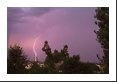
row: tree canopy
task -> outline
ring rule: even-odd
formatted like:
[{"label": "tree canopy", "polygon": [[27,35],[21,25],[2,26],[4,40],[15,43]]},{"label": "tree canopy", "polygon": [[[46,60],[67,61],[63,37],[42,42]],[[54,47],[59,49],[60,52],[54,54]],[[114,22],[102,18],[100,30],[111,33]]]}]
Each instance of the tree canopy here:
[{"label": "tree canopy", "polygon": [[7,72],[10,73],[18,74],[21,73],[26,73],[25,68],[25,64],[27,63],[27,59],[25,55],[24,54],[23,50],[19,45],[15,44],[14,46],[10,46],[10,48],[8,48],[8,52],[7,65]]},{"label": "tree canopy", "polygon": [[109,73],[109,7],[99,7],[95,10],[96,12],[96,13],[94,17],[97,19],[95,22],[96,25],[98,25],[99,29],[98,31],[93,31],[95,32],[97,36],[97,40],[101,45],[101,46],[103,49],[104,54],[102,58],[104,59],[99,58],[99,57],[97,54],[98,59],[101,59],[101,64],[102,62],[105,66],[104,72],[107,73]]}]

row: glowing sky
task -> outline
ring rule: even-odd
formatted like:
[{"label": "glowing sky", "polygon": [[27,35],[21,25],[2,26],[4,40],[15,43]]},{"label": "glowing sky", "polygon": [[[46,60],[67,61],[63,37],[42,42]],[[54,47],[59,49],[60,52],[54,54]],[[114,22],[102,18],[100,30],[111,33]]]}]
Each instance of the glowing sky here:
[{"label": "glowing sky", "polygon": [[8,7],[7,10],[7,16],[8,36],[8,47],[16,43],[20,44],[20,46],[22,46],[25,53],[28,57],[29,58],[34,60],[34,58],[33,45],[36,38],[38,38],[35,45],[37,54],[38,54],[38,58],[41,62],[42,61],[45,59],[45,55],[43,51],[41,50],[44,44],[44,40],[48,40],[49,44],[52,49],[52,51],[55,49],[59,50],[63,48],[63,45],[67,44],[68,46],[70,55],[75,55],[80,54],[81,60],[82,61],[96,62],[99,61],[96,56],[96,54],[102,55],[103,53],[100,45],[96,40],[96,34],[94,33],[94,29],[98,29],[97,25],[95,25],[95,18],[94,20],[95,10],[97,8],[88,8],[82,7],[84,8],[78,7],[68,7],[64,8],[60,7],[61,8],[43,7]]}]

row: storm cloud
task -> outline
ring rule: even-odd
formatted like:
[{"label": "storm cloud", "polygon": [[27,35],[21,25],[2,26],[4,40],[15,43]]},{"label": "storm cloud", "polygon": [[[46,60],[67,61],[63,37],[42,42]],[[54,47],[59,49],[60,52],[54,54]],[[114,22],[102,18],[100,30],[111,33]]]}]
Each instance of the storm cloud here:
[{"label": "storm cloud", "polygon": [[98,59],[96,58],[96,54],[98,54],[102,55],[103,53],[100,45],[96,40],[96,35],[93,31],[98,28],[95,24],[95,18],[94,20],[95,10],[97,8],[90,7],[88,8],[82,7],[40,7],[8,7],[7,9],[8,35],[8,46],[18,43],[23,47],[26,54],[27,55],[32,59],[34,58],[34,53],[32,49],[33,43],[34,43],[34,39],[38,37],[39,38],[36,44],[36,48],[38,55],[39,60],[43,61],[45,57],[45,55],[42,51],[41,49],[45,40],[48,40],[49,43],[52,49],[52,50],[57,49],[59,50],[62,49],[65,44],[67,44],[69,48],[69,52],[71,56],[74,55],[80,54],[81,60],[84,61],[94,62],[98,62]]}]

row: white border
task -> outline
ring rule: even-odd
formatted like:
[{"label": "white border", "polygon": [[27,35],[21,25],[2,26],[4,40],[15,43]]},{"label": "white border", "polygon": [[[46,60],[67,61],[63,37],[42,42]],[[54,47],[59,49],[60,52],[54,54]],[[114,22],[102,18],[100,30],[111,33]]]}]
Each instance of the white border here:
[{"label": "white border", "polygon": [[[5,81],[116,81],[116,0],[0,0],[0,80]],[[16,74],[18,75],[7,74],[7,7],[109,7],[109,20],[110,24],[109,25],[109,44],[110,48],[109,53],[109,57],[110,73],[108,74],[69,74],[71,75],[67,74]]]}]

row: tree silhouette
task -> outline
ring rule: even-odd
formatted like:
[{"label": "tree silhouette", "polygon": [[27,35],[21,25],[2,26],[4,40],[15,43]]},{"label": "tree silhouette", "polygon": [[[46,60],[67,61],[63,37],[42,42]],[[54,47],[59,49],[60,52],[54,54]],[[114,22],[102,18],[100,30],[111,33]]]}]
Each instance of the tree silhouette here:
[{"label": "tree silhouette", "polygon": [[50,47],[46,47],[46,45],[49,46],[48,42],[46,41],[48,43],[45,43],[43,48],[42,49],[45,53],[47,56],[45,60],[45,64],[54,71],[51,71],[51,73],[56,73],[71,74],[90,74],[95,73],[93,72],[97,70],[97,69],[96,65],[92,63],[84,63],[80,61],[80,56],[78,55],[74,55],[71,57],[69,56],[68,49],[68,45],[64,45],[63,49],[61,49],[60,53],[59,51],[55,49],[54,52],[50,51],[51,49]]},{"label": "tree silhouette", "polygon": [[50,47],[47,40],[46,42],[45,40],[44,45],[42,49],[45,53],[46,54],[46,58],[44,62],[44,64],[50,68],[51,70],[52,68],[54,72],[54,65],[53,58],[53,54]]},{"label": "tree silhouette", "polygon": [[52,52],[50,47],[48,43],[48,41],[45,41],[44,47],[42,49],[45,53],[46,54],[46,58],[44,63],[46,63],[44,64],[48,66],[52,69],[54,70],[52,71],[58,73],[60,67],[63,63],[63,62],[68,55],[69,57],[68,51],[68,47],[66,44],[64,47],[61,51],[62,52],[57,52],[59,51],[55,49],[54,52]]},{"label": "tree silhouette", "polygon": [[27,61],[27,59],[24,55],[23,51],[21,47],[17,45],[13,45],[15,46],[10,46],[10,48],[8,48],[8,52],[7,65],[7,73],[10,74],[15,74],[26,73],[25,65]]},{"label": "tree silhouette", "polygon": [[64,57],[65,57],[69,56],[68,49],[68,45],[64,45],[64,47],[61,51],[61,55],[62,53]]},{"label": "tree silhouette", "polygon": [[[101,58],[103,58],[103,62],[101,63],[103,63],[105,67],[104,71],[105,73],[109,73],[109,8],[107,7],[100,7],[96,9],[96,15],[94,17],[98,20],[94,22],[96,23],[94,24],[98,25],[99,29],[100,30],[96,31],[94,29],[95,34],[96,32],[98,42],[100,43],[102,48],[103,48],[104,56]],[[98,57],[97,55],[98,59],[100,59],[99,56]]]},{"label": "tree silhouette", "polygon": [[24,73],[31,74],[60,74],[58,73],[67,74],[88,74],[97,73],[97,68],[95,64],[93,63],[85,63],[80,61],[80,56],[78,55],[74,55],[70,57],[69,55],[70,55],[68,51],[68,46],[66,45],[64,45],[63,49],[60,50],[62,51],[59,51],[55,49],[54,52],[52,52],[50,47],[46,47],[50,45],[47,43],[45,43],[43,48],[41,49],[44,51],[47,56],[44,62],[44,65],[43,63],[38,61],[36,62],[31,61],[27,60],[27,59],[24,54],[23,49],[18,45],[10,46],[12,47],[8,48],[7,69],[8,74],[26,74]]}]

